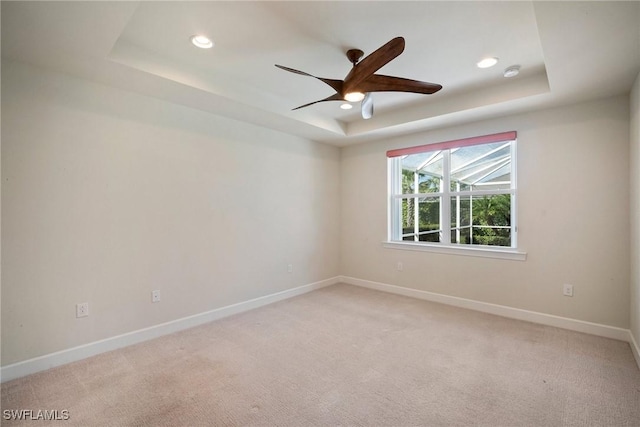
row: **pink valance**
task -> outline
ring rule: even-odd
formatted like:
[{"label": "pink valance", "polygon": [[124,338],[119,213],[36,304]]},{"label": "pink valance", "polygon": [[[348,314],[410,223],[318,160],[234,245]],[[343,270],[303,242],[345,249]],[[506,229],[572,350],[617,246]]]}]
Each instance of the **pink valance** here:
[{"label": "pink valance", "polygon": [[488,135],[467,138],[449,141],[423,145],[387,151],[387,157],[395,157],[426,152],[476,145],[496,142],[516,140],[517,135],[517,131],[509,131],[500,133]]}]

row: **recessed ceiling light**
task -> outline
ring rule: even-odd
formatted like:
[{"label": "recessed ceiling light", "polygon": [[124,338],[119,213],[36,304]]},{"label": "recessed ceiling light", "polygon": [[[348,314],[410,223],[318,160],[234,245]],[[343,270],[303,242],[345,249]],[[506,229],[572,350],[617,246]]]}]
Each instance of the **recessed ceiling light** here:
[{"label": "recessed ceiling light", "polygon": [[505,78],[507,78],[514,77],[518,75],[520,70],[520,65],[514,65],[505,69],[503,74]]},{"label": "recessed ceiling light", "polygon": [[498,58],[494,57],[489,57],[483,59],[476,64],[480,68],[488,68],[493,66],[497,64],[498,60]]},{"label": "recessed ceiling light", "polygon": [[200,48],[207,49],[213,47],[214,44],[212,40],[207,37],[203,35],[194,35],[190,37],[190,39],[193,45]]},{"label": "recessed ceiling light", "polygon": [[351,109],[353,108],[352,104],[346,103],[344,103],[340,105],[340,108],[346,110]]}]

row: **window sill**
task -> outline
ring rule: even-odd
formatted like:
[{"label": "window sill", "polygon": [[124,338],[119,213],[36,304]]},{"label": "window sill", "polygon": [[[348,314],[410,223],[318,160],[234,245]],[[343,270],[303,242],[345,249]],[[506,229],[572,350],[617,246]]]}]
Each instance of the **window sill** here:
[{"label": "window sill", "polygon": [[527,253],[511,248],[480,247],[450,246],[446,246],[433,244],[390,241],[384,241],[382,244],[384,248],[393,249],[419,251],[432,252],[446,254],[491,258],[511,260],[524,261],[526,260]]}]

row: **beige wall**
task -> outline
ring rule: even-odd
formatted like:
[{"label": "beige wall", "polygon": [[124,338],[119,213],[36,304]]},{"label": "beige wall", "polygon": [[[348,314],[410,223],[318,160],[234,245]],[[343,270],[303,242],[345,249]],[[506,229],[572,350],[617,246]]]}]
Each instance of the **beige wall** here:
[{"label": "beige wall", "polygon": [[[629,327],[629,147],[629,97],[621,96],[593,102],[492,120],[345,148],[342,152],[342,167],[341,273],[346,276],[485,302],[624,328]],[[385,150],[498,132],[511,130],[518,131],[519,247],[529,254],[525,262],[388,249],[381,246],[387,232],[387,179]],[[574,284],[576,294],[571,298],[562,296],[562,283]],[[404,271],[396,271],[397,261],[403,261]]]},{"label": "beige wall", "polygon": [[[583,104],[486,121],[339,149],[176,105],[22,65],[2,62],[2,366],[343,274],[343,275],[631,329],[640,343],[639,250],[640,178],[640,88],[637,80],[631,98],[621,96]],[[503,131],[518,130],[520,248],[529,254],[525,262],[384,249],[380,243],[386,238],[386,149]],[[90,317],[75,319],[75,303],[90,302]],[[573,299],[561,295],[563,282],[576,286]],[[150,304],[150,290],[161,289],[162,303]],[[402,273],[395,269],[398,260],[405,264]],[[292,274],[286,272],[287,263],[295,266]],[[628,159],[631,138],[631,169]]]},{"label": "beige wall", "polygon": [[[2,365],[8,364],[106,338],[339,275],[339,149],[204,113],[199,111],[3,60],[2,74]],[[75,303],[90,302],[90,317],[75,319]],[[162,302],[151,305],[151,290],[161,289]],[[293,273],[287,273],[287,264],[293,264]]]},{"label": "beige wall", "polygon": [[631,94],[631,126],[630,147],[631,191],[630,195],[631,207],[630,217],[631,221],[631,316],[631,333],[633,334],[636,344],[640,346],[640,73],[636,79]]}]

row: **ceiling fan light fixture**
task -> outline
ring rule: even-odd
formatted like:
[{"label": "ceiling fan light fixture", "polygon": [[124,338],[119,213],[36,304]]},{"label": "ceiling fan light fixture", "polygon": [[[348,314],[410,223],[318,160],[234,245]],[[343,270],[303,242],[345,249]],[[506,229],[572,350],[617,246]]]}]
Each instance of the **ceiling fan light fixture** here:
[{"label": "ceiling fan light fixture", "polygon": [[214,44],[212,40],[207,37],[203,35],[194,35],[190,37],[190,39],[191,43],[195,46],[199,48],[206,49],[212,48]]},{"label": "ceiling fan light fixture", "polygon": [[340,105],[340,108],[344,110],[348,110],[353,108],[353,105],[349,103],[344,103]]},{"label": "ceiling fan light fixture", "polygon": [[489,68],[497,64],[498,60],[498,58],[494,57],[488,57],[481,60],[476,64],[478,68]]},{"label": "ceiling fan light fixture", "polygon": [[350,92],[346,94],[345,93],[344,99],[349,102],[358,102],[363,100],[365,96],[365,94],[361,92]]}]

